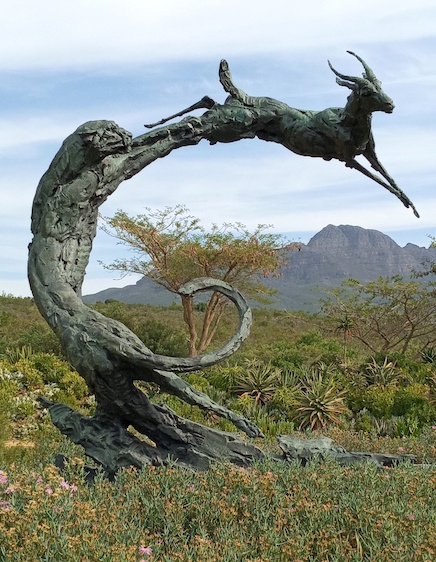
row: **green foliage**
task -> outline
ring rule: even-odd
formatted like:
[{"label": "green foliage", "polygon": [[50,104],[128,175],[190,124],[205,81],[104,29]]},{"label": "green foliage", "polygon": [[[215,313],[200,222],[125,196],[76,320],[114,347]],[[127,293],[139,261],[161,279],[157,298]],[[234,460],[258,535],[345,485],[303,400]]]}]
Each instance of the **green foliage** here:
[{"label": "green foliage", "polygon": [[304,362],[304,354],[296,342],[292,341],[279,340],[262,348],[262,355],[270,361],[275,366],[281,369],[286,370],[286,369],[291,370],[302,365]]},{"label": "green foliage", "polygon": [[297,397],[296,396],[300,387],[300,381],[295,380],[292,384],[283,384],[275,391],[273,399],[271,403],[272,408],[279,411],[291,416],[294,411],[295,405],[297,401]]},{"label": "green foliage", "polygon": [[[26,389],[33,390],[42,388],[44,384],[44,380],[41,372],[36,368],[34,363],[31,357],[28,359],[20,359],[14,363],[10,364],[10,368],[13,372],[21,375],[21,386]],[[6,361],[5,363],[6,368],[8,368]]]},{"label": "green foliage", "polygon": [[[255,350],[275,366],[283,370],[293,370],[300,367],[305,364],[310,364],[320,362],[339,365],[342,361],[342,346],[335,338],[322,336],[318,329],[313,329],[299,334],[290,340],[282,339]],[[354,355],[352,351],[349,352],[350,358]],[[267,332],[273,328],[266,327]]]},{"label": "green foliage", "polygon": [[[302,420],[294,418],[302,388],[301,381],[314,369],[320,373],[325,385],[332,378],[337,392],[348,391],[342,398],[354,417],[354,427],[372,433],[386,435],[417,435],[436,422],[434,411],[436,407],[436,378],[433,365],[424,355],[398,352],[376,353],[368,358],[356,344],[355,337],[347,341],[347,369],[343,368],[343,345],[341,332],[335,333],[336,324],[325,318],[262,309],[254,311],[254,335],[231,360],[198,373],[187,375],[187,381],[217,401],[248,416],[270,435],[281,433],[294,422],[298,428]],[[0,426],[5,434],[23,435],[31,426],[34,433],[44,420],[38,418],[36,396],[42,394],[53,400],[62,401],[85,412],[91,412],[95,403],[88,393],[84,380],[70,369],[69,365],[54,353],[43,353],[24,343],[17,348],[12,345],[15,339],[11,337],[0,361],[0,365],[14,383],[0,382],[0,394],[5,405],[0,411]],[[94,305],[99,312],[123,322],[140,336],[153,351],[171,355],[184,355],[185,338],[180,305],[168,308],[145,305],[129,305],[116,301]],[[7,322],[19,318],[28,333],[39,329],[32,316],[38,317],[31,299],[0,299],[0,310]],[[162,394],[149,384],[145,390],[153,400],[166,402],[184,417],[194,417],[198,422],[233,431],[231,424]],[[218,335],[222,342],[231,331],[233,320],[226,315]],[[249,387],[240,388],[238,392],[248,394],[238,399],[233,391],[236,385],[254,377]],[[340,421],[347,420],[349,413],[339,414]],[[254,375],[246,369],[257,364]],[[272,381],[267,379],[273,372]]]},{"label": "green foliage", "polygon": [[397,435],[418,435],[424,427],[436,423],[436,406],[429,403],[429,386],[417,383],[401,389],[397,392],[392,409],[393,416],[402,416],[398,423]]},{"label": "green foliage", "polygon": [[275,392],[279,386],[281,377],[281,370],[270,364],[266,364],[258,360],[247,361],[244,367],[244,372],[236,376],[232,391],[241,396],[246,396],[253,400],[256,404],[264,405],[272,400]]},{"label": "green foliage", "polygon": [[389,387],[376,385],[372,385],[366,389],[354,403],[354,408],[359,410],[365,408],[374,416],[378,418],[386,419],[392,416],[392,410],[397,392],[397,388],[393,386]]},{"label": "green foliage", "polygon": [[407,281],[399,275],[392,277],[380,277],[376,280],[365,283],[352,279],[343,282],[341,287],[328,291],[328,298],[321,300],[323,311],[336,323],[345,317],[352,326],[351,334],[373,353],[380,352],[398,351],[404,353],[415,344],[422,350],[432,346],[436,339],[436,335],[433,328],[436,318],[436,283],[430,282],[425,284],[419,281]]},{"label": "green foliage", "polygon": [[342,421],[342,416],[348,411],[345,401],[346,389],[339,389],[337,381],[332,374],[324,372],[319,367],[315,366],[305,371],[300,382],[300,388],[296,391],[294,403],[295,409],[293,420],[300,423],[299,429],[320,429],[331,423],[340,424]]},{"label": "green foliage", "polygon": [[[169,314],[169,309],[165,309],[161,307],[153,307],[146,305],[130,305],[114,300],[108,300],[104,303],[99,302],[92,307],[107,317],[112,318],[121,322],[141,339],[149,349],[158,354],[173,356],[182,356],[186,355],[186,335],[183,328],[183,321],[179,311],[179,307],[172,311],[176,314]],[[168,318],[167,322],[159,318]]]},{"label": "green foliage", "polygon": [[9,437],[11,433],[20,437],[35,433],[43,422],[38,407],[38,397],[42,395],[54,401],[62,402],[74,408],[80,407],[89,412],[92,405],[87,402],[89,392],[85,382],[67,363],[54,355],[41,353],[31,354],[29,348],[22,348],[8,352],[9,360],[5,359],[0,360],[0,400],[1,412],[0,421],[4,421],[4,427],[1,431]]},{"label": "green foliage", "polygon": [[216,388],[225,391],[230,391],[235,385],[235,381],[244,374],[244,365],[233,365],[228,362],[226,363],[218,364],[208,369],[205,373],[210,384]]},{"label": "green foliage", "polygon": [[426,363],[435,364],[436,362],[436,347],[427,347],[422,350],[421,355],[422,360]]},{"label": "green foliage", "polygon": [[19,350],[25,347],[30,346],[33,352],[49,352],[60,353],[60,347],[58,339],[48,326],[41,316],[34,303],[33,299],[8,296],[0,296],[0,356],[10,350]]},{"label": "green foliage", "polygon": [[384,357],[383,362],[384,363],[378,362],[376,358],[373,358],[363,366],[362,373],[364,376],[367,386],[375,385],[384,388],[391,385],[394,386],[398,385],[401,379],[401,374],[397,368],[395,362],[389,361],[387,357]]},{"label": "green foliage", "polygon": [[392,409],[392,414],[396,416],[400,416],[408,414],[413,411],[423,411],[428,403],[428,397],[429,387],[418,383],[415,383],[399,390],[395,395],[395,397]]},{"label": "green foliage", "polygon": [[378,434],[389,435],[417,435],[427,426],[436,423],[436,408],[431,399],[431,386],[417,382],[404,382],[400,385],[397,385],[399,378],[387,384],[381,380],[368,386],[353,386],[348,396],[348,406],[356,413],[355,420],[356,428],[366,431],[374,431]]},{"label": "green foliage", "polygon": [[11,431],[11,421],[13,418],[13,414],[15,403],[15,399],[18,395],[19,389],[19,385],[4,368],[0,367],[0,444],[10,437]]},{"label": "green foliage", "polygon": [[89,390],[83,378],[76,372],[70,370],[63,375],[58,384],[60,389],[75,402],[79,402],[85,398],[89,394]]}]

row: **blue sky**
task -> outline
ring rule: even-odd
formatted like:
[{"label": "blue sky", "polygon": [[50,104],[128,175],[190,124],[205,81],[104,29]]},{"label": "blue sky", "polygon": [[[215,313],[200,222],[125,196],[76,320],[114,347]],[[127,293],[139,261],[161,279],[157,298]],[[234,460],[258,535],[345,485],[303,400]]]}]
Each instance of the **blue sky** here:
[{"label": "blue sky", "polygon": [[[27,246],[31,238],[29,226],[32,200],[39,180],[65,137],[87,120],[111,119],[137,136],[143,132],[143,123],[152,122],[190,105],[207,95],[222,103],[226,97],[217,79],[219,59],[227,58],[236,84],[252,95],[267,95],[297,108],[318,110],[344,105],[349,91],[337,85],[326,59],[343,74],[361,75],[362,67],[346,50],[357,52],[372,67],[396,106],[392,115],[374,113],[373,127],[378,157],[422,214],[419,220],[385,189],[341,164],[297,156],[276,145],[252,139],[227,145],[187,147],[148,167],[134,179],[124,183],[101,209],[108,217],[120,208],[130,213],[182,203],[205,224],[239,221],[253,228],[260,223],[272,224],[275,230],[303,243],[328,224],[349,224],[384,231],[403,247],[408,241],[426,247],[429,243],[428,235],[436,235],[436,3],[432,0],[367,0],[363,2],[308,0],[297,4],[288,0],[209,0],[160,0],[154,3],[143,0],[14,0],[3,5],[0,23],[0,292],[30,296],[26,274]],[[109,262],[125,253],[115,240],[100,231],[96,239],[84,286],[85,293],[135,282],[136,278],[114,279],[116,273],[103,270],[98,261]]]}]

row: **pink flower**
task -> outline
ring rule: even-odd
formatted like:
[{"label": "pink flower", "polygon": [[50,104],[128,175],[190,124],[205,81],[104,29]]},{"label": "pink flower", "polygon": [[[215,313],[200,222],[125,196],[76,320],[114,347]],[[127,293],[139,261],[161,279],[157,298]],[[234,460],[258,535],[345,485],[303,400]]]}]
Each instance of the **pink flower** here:
[{"label": "pink flower", "polygon": [[148,556],[151,556],[152,554],[152,548],[150,547],[146,547],[141,545],[138,550],[140,554],[144,554]]},{"label": "pink flower", "polygon": [[15,487],[12,485],[11,485],[7,487],[5,491],[6,494],[11,494],[15,491]]},{"label": "pink flower", "polygon": [[415,516],[413,514],[409,513],[407,516],[408,519],[412,521],[415,520]]},{"label": "pink flower", "polygon": [[70,487],[69,483],[64,480],[63,479],[60,483],[60,486],[65,489],[70,489]]},{"label": "pink flower", "polygon": [[3,511],[8,511],[12,510],[12,505],[7,501],[0,501],[0,509],[3,509]]},{"label": "pink flower", "polygon": [[75,491],[76,493],[78,489],[76,485],[70,485],[70,490],[74,493]]},{"label": "pink flower", "polygon": [[47,487],[46,489],[45,487],[45,493],[49,495],[53,494],[53,489],[51,487]]},{"label": "pink flower", "polygon": [[195,489],[195,485],[191,484],[189,488],[190,491],[194,491]]},{"label": "pink flower", "polygon": [[38,483],[42,483],[43,481],[43,480],[42,476],[38,476],[37,480],[35,481]]},{"label": "pink flower", "polygon": [[2,484],[6,484],[8,482],[8,478],[6,473],[5,472],[0,470],[0,483]]}]

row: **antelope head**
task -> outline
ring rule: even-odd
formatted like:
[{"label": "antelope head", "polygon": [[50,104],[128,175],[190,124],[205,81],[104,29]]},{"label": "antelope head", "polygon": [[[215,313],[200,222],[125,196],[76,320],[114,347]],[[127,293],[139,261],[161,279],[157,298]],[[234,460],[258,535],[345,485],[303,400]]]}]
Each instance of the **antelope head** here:
[{"label": "antelope head", "polygon": [[384,92],[379,81],[374,73],[364,60],[353,52],[347,51],[350,54],[357,58],[363,66],[365,71],[362,78],[349,76],[342,74],[335,70],[329,60],[328,63],[331,69],[337,77],[336,81],[339,85],[344,86],[352,90],[357,98],[359,98],[361,110],[370,113],[377,111],[381,111],[387,113],[392,113],[394,106],[392,99]]}]

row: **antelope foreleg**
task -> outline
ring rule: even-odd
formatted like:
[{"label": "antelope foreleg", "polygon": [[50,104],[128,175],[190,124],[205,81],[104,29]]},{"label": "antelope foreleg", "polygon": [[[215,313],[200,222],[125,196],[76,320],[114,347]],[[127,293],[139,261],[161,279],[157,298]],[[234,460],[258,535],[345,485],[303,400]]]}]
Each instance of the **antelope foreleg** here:
[{"label": "antelope foreleg", "polygon": [[419,214],[412,202],[402,190],[398,186],[395,182],[387,173],[378,161],[374,160],[380,167],[374,165],[368,157],[367,155],[364,155],[374,169],[375,169],[390,183],[386,183],[377,176],[373,174],[358,162],[353,159],[345,162],[346,167],[354,168],[382,186],[397,197],[403,203],[405,207],[412,209],[416,217],[419,218]]},{"label": "antelope foreleg", "polygon": [[204,96],[200,101],[192,105],[187,108],[168,117],[162,119],[157,122],[150,124],[145,124],[144,127],[147,128],[152,128],[165,123],[172,119],[186,114],[197,109],[210,109],[217,103],[208,96]]}]

